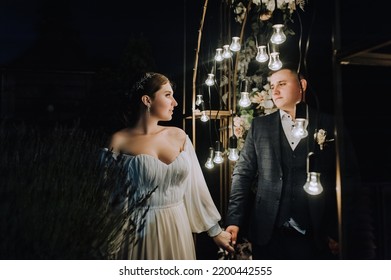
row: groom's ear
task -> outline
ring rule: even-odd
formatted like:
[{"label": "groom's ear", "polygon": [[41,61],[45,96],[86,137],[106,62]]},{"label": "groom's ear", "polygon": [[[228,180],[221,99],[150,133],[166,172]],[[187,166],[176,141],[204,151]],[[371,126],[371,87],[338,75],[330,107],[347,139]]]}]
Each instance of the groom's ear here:
[{"label": "groom's ear", "polygon": [[303,78],[300,78],[299,82],[303,95],[306,91],[307,87],[307,80]]}]

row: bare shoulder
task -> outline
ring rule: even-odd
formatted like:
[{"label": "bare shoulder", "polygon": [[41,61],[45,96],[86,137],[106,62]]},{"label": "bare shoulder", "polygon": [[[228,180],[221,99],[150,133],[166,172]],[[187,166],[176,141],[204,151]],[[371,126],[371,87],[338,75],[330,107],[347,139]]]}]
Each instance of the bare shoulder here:
[{"label": "bare shoulder", "polygon": [[187,136],[186,132],[182,129],[177,127],[167,127],[167,136],[173,141],[178,141],[182,147],[183,147],[186,140],[186,136]]},{"label": "bare shoulder", "polygon": [[125,142],[129,139],[130,134],[128,130],[124,129],[119,131],[118,131],[113,134],[110,139],[109,145],[109,149],[114,151],[115,152],[120,152],[121,148]]},{"label": "bare shoulder", "polygon": [[167,131],[168,135],[175,137],[175,136],[181,138],[185,139],[186,135],[185,131],[180,128],[171,126],[169,127],[167,127]]}]

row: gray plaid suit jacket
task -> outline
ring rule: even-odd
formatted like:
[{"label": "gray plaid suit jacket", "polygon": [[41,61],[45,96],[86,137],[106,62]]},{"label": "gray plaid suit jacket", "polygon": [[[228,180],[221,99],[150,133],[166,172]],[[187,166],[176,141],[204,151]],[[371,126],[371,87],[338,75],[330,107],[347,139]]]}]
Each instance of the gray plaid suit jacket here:
[{"label": "gray plaid suit jacket", "polygon": [[[279,210],[284,177],[281,164],[281,137],[285,137],[280,128],[281,124],[280,113],[277,111],[268,115],[256,117],[253,120],[238,161],[235,166],[232,176],[232,184],[226,218],[226,225],[236,225],[240,227],[240,232],[245,232],[250,241],[261,246],[267,244],[273,232]],[[321,152],[318,145],[314,143],[313,136],[316,129],[325,129],[328,134],[328,139],[333,138],[334,126],[334,120],[330,115],[318,113],[309,107],[309,123],[307,129],[310,135],[300,141],[308,141],[309,150],[314,149],[321,154],[320,166],[321,180],[324,190],[322,194],[317,196],[309,196],[308,205],[310,211],[312,230],[319,242],[327,240],[327,235],[338,240],[338,226],[335,187],[335,153],[334,142],[330,142]],[[301,170],[297,172],[306,172],[306,170]]]}]

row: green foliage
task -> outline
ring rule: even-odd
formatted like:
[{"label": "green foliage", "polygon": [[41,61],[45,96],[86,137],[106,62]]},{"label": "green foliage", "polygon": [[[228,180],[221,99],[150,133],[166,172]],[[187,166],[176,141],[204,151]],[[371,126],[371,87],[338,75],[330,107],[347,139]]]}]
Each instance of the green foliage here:
[{"label": "green foliage", "polygon": [[1,125],[0,133],[0,259],[111,259],[122,245],[125,236],[134,238],[135,225],[143,224],[141,220],[134,220],[133,210],[143,205],[153,191],[148,192],[142,197],[133,197],[136,188],[130,182],[126,181],[125,170],[113,160],[111,153],[101,153],[107,136],[99,132],[86,132],[76,127],[71,129],[61,128],[45,131],[25,126],[11,126]]}]

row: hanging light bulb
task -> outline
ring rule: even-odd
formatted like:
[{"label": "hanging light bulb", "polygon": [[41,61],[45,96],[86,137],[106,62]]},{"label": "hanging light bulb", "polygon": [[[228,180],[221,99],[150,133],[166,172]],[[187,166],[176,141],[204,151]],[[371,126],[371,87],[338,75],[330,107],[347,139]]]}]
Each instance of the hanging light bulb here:
[{"label": "hanging light bulb", "polygon": [[257,50],[258,48],[256,59],[259,62],[266,62],[269,58],[269,57],[266,50],[266,46],[264,45],[260,46],[258,46]]},{"label": "hanging light bulb", "polygon": [[251,105],[251,100],[249,98],[249,93],[247,92],[241,92],[241,96],[239,102],[239,106],[243,108],[245,108]]},{"label": "hanging light bulb", "polygon": [[301,139],[306,137],[308,136],[308,132],[305,127],[306,119],[301,119],[296,118],[295,121],[295,123],[291,131],[293,137]]},{"label": "hanging light bulb", "polygon": [[249,98],[248,85],[248,81],[245,79],[242,80],[241,89],[241,96],[239,102],[239,106],[244,108],[250,106],[251,104],[251,102]]},{"label": "hanging light bulb", "polygon": [[213,161],[214,163],[219,164],[223,163],[224,161],[222,149],[222,143],[220,141],[216,141],[215,146],[214,156]]},{"label": "hanging light bulb", "polygon": [[222,50],[223,50],[222,48],[218,48],[217,47],[216,52],[214,59],[219,62],[221,62],[224,58],[222,54]]},{"label": "hanging light bulb", "polygon": [[273,33],[270,39],[270,41],[274,44],[281,44],[286,41],[286,36],[283,31],[284,24],[275,24],[271,27],[273,28]]},{"label": "hanging light bulb", "polygon": [[[308,194],[313,195],[318,195],[323,192],[323,187],[320,181],[320,174],[317,169],[318,169],[317,158],[315,153],[314,152],[310,152],[307,156],[306,169],[307,167],[307,178],[306,182],[303,187],[303,188]],[[311,169],[310,166],[310,156],[312,160],[311,163]]]},{"label": "hanging light bulb", "polygon": [[207,160],[205,164],[205,167],[209,169],[212,169],[214,166],[213,160],[212,160],[214,155],[214,151],[213,147],[210,147],[209,150],[209,154]]},{"label": "hanging light bulb", "polygon": [[197,94],[196,99],[196,103],[195,101],[196,106],[199,106],[203,101],[203,96],[201,94]]},{"label": "hanging light bulb", "polygon": [[228,159],[232,161],[237,161],[239,158],[239,153],[237,147],[237,137],[234,135],[232,135],[229,139],[229,150]]},{"label": "hanging light bulb", "polygon": [[303,187],[306,192],[311,195],[318,195],[323,192],[323,187],[320,181],[320,175],[322,174],[315,172],[308,172],[307,175],[307,180]]},{"label": "hanging light bulb", "polygon": [[223,48],[223,55],[222,53],[223,58],[227,59],[231,58],[233,54],[232,53],[229,48],[231,46],[227,45],[224,45]]},{"label": "hanging light bulb", "polygon": [[202,122],[206,122],[210,119],[209,118],[204,110],[203,112],[202,110],[200,119]]},{"label": "hanging light bulb", "polygon": [[232,37],[232,41],[230,45],[230,49],[231,51],[236,52],[240,50],[241,48],[240,42],[240,38],[238,37]]},{"label": "hanging light bulb", "polygon": [[214,75],[213,73],[209,73],[208,76],[208,77],[205,82],[206,85],[209,86],[213,86],[214,84]]},{"label": "hanging light bulb", "polygon": [[307,122],[306,118],[307,112],[307,108],[306,104],[302,101],[296,104],[295,115],[295,122],[291,132],[293,137],[301,139],[306,137],[308,136],[308,132],[306,128]]},{"label": "hanging light bulb", "polygon": [[281,69],[282,65],[282,63],[280,59],[279,58],[279,52],[273,52],[270,54],[270,58],[268,66],[269,69],[275,71]]},{"label": "hanging light bulb", "polygon": [[201,115],[200,120],[203,122],[207,122],[209,119],[208,115],[206,113],[205,109],[205,105],[204,101],[201,101],[200,105],[199,108],[200,106]]}]

